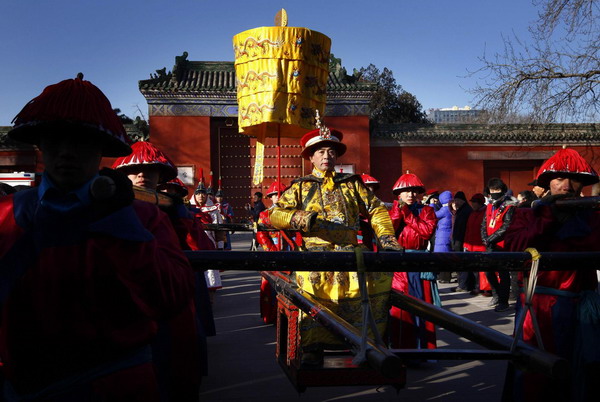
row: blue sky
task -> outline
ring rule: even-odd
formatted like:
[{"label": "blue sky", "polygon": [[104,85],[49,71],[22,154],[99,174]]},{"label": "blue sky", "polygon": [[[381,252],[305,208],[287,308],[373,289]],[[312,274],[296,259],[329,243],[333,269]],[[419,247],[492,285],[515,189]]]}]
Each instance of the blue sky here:
[{"label": "blue sky", "polygon": [[190,60],[233,61],[231,38],[246,29],[272,25],[275,13],[282,7],[288,11],[289,26],[302,26],[324,33],[332,39],[332,51],[349,71],[372,63],[381,69],[388,67],[405,90],[413,93],[425,108],[472,105],[472,96],[464,90],[473,87],[474,81],[465,75],[480,66],[479,57],[502,50],[502,35],[527,37],[527,27],[536,17],[536,10],[529,0],[460,0],[452,1],[437,0],[349,1],[327,0],[280,1],[153,0],[1,0],[0,8],[0,126],[10,125],[12,119],[29,100],[39,94],[44,87],[83,72],[86,78],[102,89],[114,106],[133,118],[139,107],[147,116],[147,104],[138,90],[138,82],[160,68],[172,69],[175,57],[187,50]]}]

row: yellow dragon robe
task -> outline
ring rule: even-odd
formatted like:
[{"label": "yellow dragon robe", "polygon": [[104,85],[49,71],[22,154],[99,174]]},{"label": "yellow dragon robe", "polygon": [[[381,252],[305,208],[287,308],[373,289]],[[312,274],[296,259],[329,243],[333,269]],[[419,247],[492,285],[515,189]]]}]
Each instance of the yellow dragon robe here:
[{"label": "yellow dragon robe", "polygon": [[[278,229],[307,229],[306,217],[311,213],[317,213],[316,222],[306,231],[302,232],[305,249],[312,252],[327,251],[352,251],[358,245],[357,236],[360,219],[359,214],[368,218],[382,245],[397,245],[391,220],[385,207],[377,197],[367,189],[358,175],[323,172],[315,168],[311,175],[296,179],[282,195],[270,214],[271,224]],[[316,271],[296,272],[297,285],[303,290],[313,295],[315,299],[354,326],[359,328],[363,325],[358,278],[355,272]],[[374,317],[381,335],[385,330],[389,307],[389,297],[393,273],[367,273],[367,286]],[[302,314],[300,323],[301,337],[301,344],[304,351],[311,351],[321,349],[339,349],[344,345],[340,340],[307,315]]]}]

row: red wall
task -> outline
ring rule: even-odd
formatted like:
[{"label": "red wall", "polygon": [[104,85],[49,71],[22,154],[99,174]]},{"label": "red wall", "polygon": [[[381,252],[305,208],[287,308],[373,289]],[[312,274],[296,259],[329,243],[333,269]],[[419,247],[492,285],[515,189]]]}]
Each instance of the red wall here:
[{"label": "red wall", "polygon": [[371,175],[380,181],[380,187],[375,193],[382,201],[391,202],[393,199],[392,188],[397,179],[403,172],[402,157],[403,153],[401,147],[373,147],[371,150],[371,164],[372,168],[369,175]]},{"label": "red wall", "polygon": [[[487,146],[378,146],[370,147],[369,120],[367,116],[328,116],[323,120],[329,128],[339,130],[344,134],[343,141],[347,146],[347,153],[338,159],[338,164],[353,164],[355,173],[368,173],[380,180],[382,186],[376,193],[381,199],[388,202],[393,199],[392,188],[397,178],[408,170],[418,176],[423,182],[428,190],[439,190],[464,191],[467,197],[482,190],[490,175],[498,175],[506,181],[510,180],[512,189],[515,193],[531,188],[526,184],[535,177],[542,160],[501,159],[497,160],[476,160],[468,159],[468,152],[473,151],[506,153],[508,151],[524,152],[535,151],[556,151],[561,147]],[[192,165],[195,169],[194,183],[198,182],[201,168],[206,179],[211,169],[211,156],[214,164],[216,158],[211,153],[211,116],[151,116],[150,121],[151,132],[150,140],[168,155],[176,165]],[[596,170],[600,170],[600,153],[592,146],[574,147]],[[308,174],[312,168],[309,162],[304,162],[304,174]],[[300,149],[284,148],[284,153],[295,154]],[[220,123],[220,119],[214,119],[213,132]],[[281,143],[288,146],[296,143],[295,139]],[[114,159],[106,159],[103,164],[110,165]],[[216,144],[212,144],[213,154]],[[286,171],[281,174],[292,174]],[[586,194],[591,193],[588,187]],[[286,178],[287,183],[292,178]]]},{"label": "red wall", "polygon": [[[460,147],[454,146],[437,146],[403,147],[397,147],[373,147],[371,156],[372,164],[372,170],[371,174],[381,182],[381,187],[376,193],[383,201],[391,201],[394,197],[391,191],[397,178],[408,170],[420,178],[428,190],[436,190],[440,191],[449,190],[453,192],[462,191],[469,197],[475,193],[482,192],[483,188],[489,178],[485,175],[499,176],[508,183],[511,178],[511,187],[516,196],[520,191],[532,189],[526,184],[534,179],[543,160],[474,160],[468,159],[468,151],[498,152],[515,151],[519,152],[534,151],[557,151],[561,147],[471,146]],[[592,147],[572,147],[598,171],[600,167],[600,153]],[[591,191],[591,185],[585,189],[584,194],[589,195]],[[515,171],[507,173],[511,166]],[[522,167],[527,165],[531,167]]]},{"label": "red wall", "polygon": [[[337,160],[337,164],[354,164],[354,172],[360,174],[370,172],[370,147],[369,120],[368,116],[345,116],[341,117],[335,116],[329,116],[324,119],[325,126],[342,132],[343,136],[342,142],[347,145],[347,150],[345,154]],[[312,169],[309,163],[305,163],[305,169]]]},{"label": "red wall", "polygon": [[408,170],[419,177],[428,190],[437,190],[441,192],[447,190],[454,192],[463,190],[469,199],[471,195],[482,191],[484,178],[483,169],[483,160],[469,160],[467,156],[468,151],[481,150],[481,148],[463,147],[454,147],[402,147],[402,169],[395,179]]},{"label": "red wall", "polygon": [[210,117],[206,116],[150,116],[150,125],[151,128],[150,141],[170,157],[175,164],[179,166],[184,165],[193,165],[195,174],[194,183],[199,181],[200,173],[200,169],[203,169],[205,179],[207,179],[210,171],[210,157],[211,153],[210,134]]}]

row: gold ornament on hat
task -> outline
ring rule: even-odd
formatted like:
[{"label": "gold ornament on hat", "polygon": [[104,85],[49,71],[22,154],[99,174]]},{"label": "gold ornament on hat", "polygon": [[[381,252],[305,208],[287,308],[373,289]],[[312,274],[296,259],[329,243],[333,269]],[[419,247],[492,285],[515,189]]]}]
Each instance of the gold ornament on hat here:
[{"label": "gold ornament on hat", "polygon": [[319,138],[325,140],[331,139],[331,134],[330,129],[323,124],[320,119],[319,111],[317,109],[315,112],[315,125],[318,130],[319,128]]}]

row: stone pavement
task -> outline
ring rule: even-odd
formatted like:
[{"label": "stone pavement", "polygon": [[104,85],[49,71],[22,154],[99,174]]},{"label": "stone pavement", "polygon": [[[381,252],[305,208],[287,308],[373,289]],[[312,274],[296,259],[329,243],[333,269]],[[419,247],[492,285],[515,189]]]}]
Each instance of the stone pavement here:
[{"label": "stone pavement", "polygon": [[[262,324],[259,314],[259,292],[260,276],[255,272],[227,271],[222,273],[223,289],[218,290],[214,308],[217,336],[209,338],[209,376],[204,378],[200,396],[202,401],[313,401],[474,401],[500,401],[507,362],[501,361],[463,361],[459,360],[430,362],[408,369],[406,387],[398,392],[391,386],[358,386],[309,388],[303,394],[298,394],[275,360],[275,326]],[[514,309],[501,313],[494,313],[487,305],[489,298],[450,292],[456,284],[440,284],[441,297],[444,308],[469,319],[507,334],[512,332],[514,317]],[[448,331],[438,328],[438,347],[477,349],[476,345]],[[247,250],[249,246],[248,234],[235,234],[233,248]]]}]

